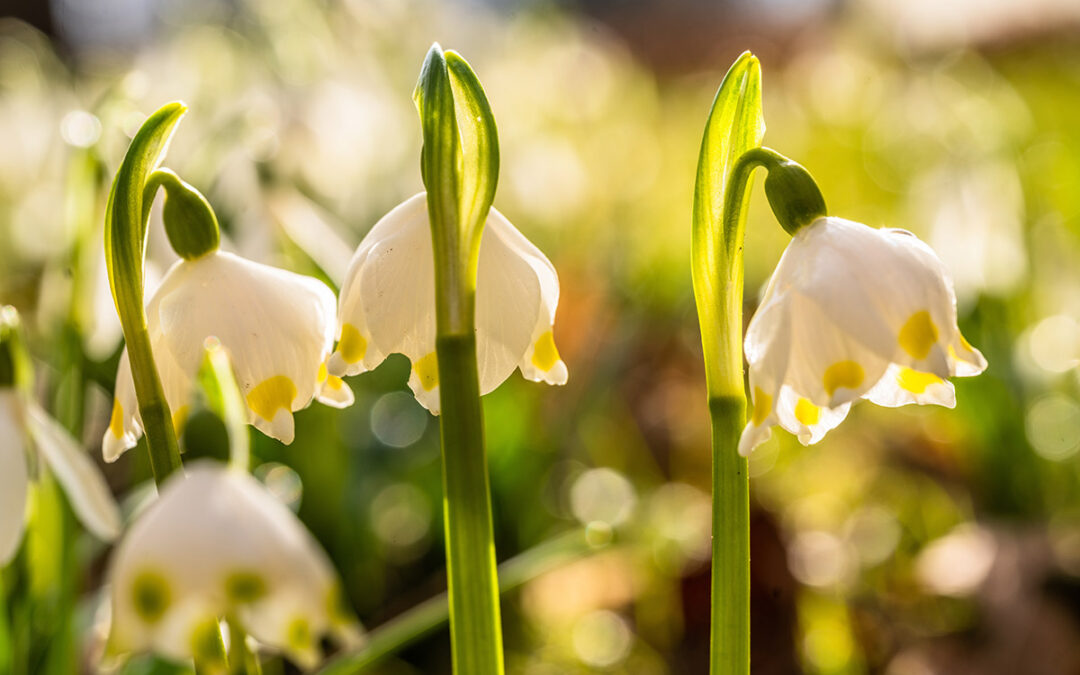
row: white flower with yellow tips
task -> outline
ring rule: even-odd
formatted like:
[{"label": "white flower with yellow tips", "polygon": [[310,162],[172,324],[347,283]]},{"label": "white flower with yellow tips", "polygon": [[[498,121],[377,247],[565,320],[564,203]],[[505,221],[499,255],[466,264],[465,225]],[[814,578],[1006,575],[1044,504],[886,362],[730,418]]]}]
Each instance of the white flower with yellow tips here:
[{"label": "white flower with yellow tips", "polygon": [[[391,353],[403,353],[413,363],[409,383],[418,401],[436,415],[440,408],[436,343],[435,289],[431,233],[425,193],[421,193],[405,201],[382,218],[361,242],[350,264],[339,302],[340,339],[328,365],[333,375],[351,375],[373,369]],[[549,260],[500,213],[492,207],[483,230],[477,274],[476,309],[477,355],[481,395],[493,391],[518,368],[526,379],[564,385],[568,371],[556,348],[552,330],[559,292],[557,273]]]},{"label": "white flower with yellow tips", "polygon": [[739,451],[743,456],[769,437],[772,426],[778,425],[796,435],[803,444],[815,443],[845,418],[853,401],[862,397],[885,407],[916,403],[955,407],[955,392],[948,376],[975,376],[986,368],[985,358],[963,338],[958,328],[955,294],[948,273],[935,253],[912,233],[896,229],[877,229],[839,218],[823,217],[798,230],[784,253],[770,281],[763,300],[748,329],[745,342],[752,402],[751,417],[740,439]]},{"label": "white flower with yellow tips", "polygon": [[186,477],[179,472],[165,484],[158,499],[139,516],[117,548],[110,568],[112,620],[109,640],[110,652],[152,651],[177,660],[213,661],[219,620],[234,619],[259,643],[282,652],[304,667],[314,667],[320,656],[319,639],[329,633],[346,642],[357,638],[357,625],[342,607],[340,584],[326,555],[290,510],[250,475],[205,460],[186,467]]},{"label": "white flower with yellow tips", "polygon": [[99,538],[110,541],[119,534],[121,527],[119,510],[101,474],[77,441],[64,428],[33,401],[26,402],[14,388],[0,387],[0,567],[9,562],[17,550],[22,537],[26,518],[27,496],[30,476],[26,453],[32,447],[42,462],[51,470],[63,488],[77,516]]},{"label": "white flower with yellow tips", "polygon": [[[332,290],[316,279],[258,263],[216,249],[200,257],[174,263],[147,304],[148,331],[162,385],[177,427],[185,416],[193,380],[202,362],[206,337],[216,337],[228,352],[249,412],[249,422],[264,433],[288,444],[294,438],[293,412],[308,406],[313,398],[333,407],[346,407],[354,401],[351,391],[339,378],[327,375],[325,361],[331,352],[336,324],[336,304]],[[143,431],[126,351],[120,359],[112,417],[103,439],[105,461],[112,461],[134,445]]]}]

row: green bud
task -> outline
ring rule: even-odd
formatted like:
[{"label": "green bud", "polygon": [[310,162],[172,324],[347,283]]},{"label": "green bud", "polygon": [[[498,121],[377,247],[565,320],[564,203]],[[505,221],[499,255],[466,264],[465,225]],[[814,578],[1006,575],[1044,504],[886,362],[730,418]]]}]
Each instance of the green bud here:
[{"label": "green bud", "polygon": [[764,186],[767,197],[775,216],[781,225],[792,236],[801,228],[827,214],[824,198],[809,172],[799,164],[789,159],[780,157],[764,164],[768,171]]},{"label": "green bud", "polygon": [[220,243],[220,228],[215,214],[211,206],[201,193],[169,169],[157,169],[151,176],[146,189],[153,191],[159,186],[165,189],[163,216],[166,232],[171,245],[175,252],[184,259],[190,260],[198,258],[217,249]]}]

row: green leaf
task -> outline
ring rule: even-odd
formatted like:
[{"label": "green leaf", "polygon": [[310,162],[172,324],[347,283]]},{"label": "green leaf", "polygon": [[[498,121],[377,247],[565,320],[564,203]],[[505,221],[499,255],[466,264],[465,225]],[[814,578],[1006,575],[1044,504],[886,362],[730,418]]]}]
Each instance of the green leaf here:
[{"label": "green leaf", "polygon": [[145,315],[143,307],[143,261],[150,202],[144,202],[144,189],[151,173],[160,165],[176,127],[187,108],[181,102],[172,102],[165,105],[148,117],[132,141],[113,182],[107,207],[105,223],[105,252],[107,269],[115,303],[126,333],[126,325],[142,316],[141,324],[145,325]]},{"label": "green leaf", "polygon": [[110,285],[126,341],[134,383],[155,481],[160,486],[172,471],[180,467],[179,451],[170,412],[152,354],[144,305],[144,253],[150,204],[145,195],[148,179],[161,163],[177,124],[187,109],[181,102],[168,103],[148,117],[132,141],[112,185],[106,212],[104,242],[106,262]]},{"label": "green leaf", "polygon": [[[709,396],[743,395],[741,340],[741,315],[743,270],[741,254],[749,180],[732,181],[732,169],[744,153],[760,145],[765,129],[761,103],[761,79],[759,62],[751,53],[745,51],[729,69],[717,92],[705,129],[700,153],[695,186],[692,232],[692,274],[703,346]],[[729,201],[738,208],[727,209],[730,215],[725,219],[725,204]]]},{"label": "green leaf", "polygon": [[483,226],[494,198],[499,174],[500,160],[497,130],[493,114],[483,88],[471,67],[456,51],[446,51],[445,58],[452,86],[456,117],[462,150],[459,204],[463,228],[475,239],[470,243],[478,252]]},{"label": "green leaf", "polygon": [[497,131],[492,111],[479,81],[468,63],[454,51],[444,52],[436,43],[429,51],[421,70],[414,96],[421,121],[423,136],[421,171],[426,190],[432,232],[437,293],[436,314],[440,334],[467,334],[473,331],[476,272],[483,229],[497,186],[499,159]]}]

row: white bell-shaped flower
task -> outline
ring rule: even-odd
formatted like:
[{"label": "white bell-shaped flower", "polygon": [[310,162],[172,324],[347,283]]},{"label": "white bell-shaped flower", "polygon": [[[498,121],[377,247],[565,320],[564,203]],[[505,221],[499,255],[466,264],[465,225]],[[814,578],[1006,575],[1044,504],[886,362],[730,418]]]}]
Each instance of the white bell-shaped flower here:
[{"label": "white bell-shaped flower", "polygon": [[239,621],[245,631],[263,645],[282,651],[297,663],[310,668],[320,659],[319,639],[328,633],[345,643],[358,638],[358,625],[342,604],[341,588],[332,566],[321,548],[292,512],[250,475],[206,460],[191,464],[166,482],[158,499],[139,516],[117,547],[110,569],[112,620],[108,647],[116,654],[149,650],[179,661],[197,657],[211,661],[215,654],[206,652],[205,634],[216,631],[220,620],[227,617]]},{"label": "white bell-shaped flower", "polygon": [[34,402],[25,402],[14,389],[0,387],[0,567],[9,562],[17,550],[24,530],[29,476],[26,452],[31,447],[53,473],[63,488],[76,514],[91,532],[103,540],[110,541],[120,533],[121,519],[117,505],[97,468],[75,439],[54,419]]},{"label": "white bell-shaped flower", "polygon": [[[261,431],[287,444],[294,438],[293,412],[308,406],[313,398],[333,407],[345,407],[354,402],[351,390],[337,377],[327,375],[325,363],[332,347],[336,323],[336,306],[333,292],[319,280],[250,261],[227,252],[215,251],[193,260],[179,260],[167,273],[147,304],[148,333],[165,394],[178,428],[185,417],[193,380],[202,362],[206,337],[215,336],[227,351],[249,411],[249,421]],[[118,370],[114,405],[110,424],[103,437],[103,451],[106,461],[113,461],[136,443],[142,429],[127,351],[123,353]]]},{"label": "white bell-shaped flower", "polygon": [[876,229],[840,218],[824,217],[797,231],[775,270],[763,300],[748,329],[745,344],[752,401],[751,418],[740,439],[739,451],[743,456],[769,437],[771,427],[778,424],[798,437],[803,444],[815,443],[844,419],[853,401],[862,397],[880,405],[893,407],[913,403],[955,406],[955,391],[947,377],[977,375],[987,367],[984,357],[964,339],[958,328],[955,294],[948,273],[937,255],[912,233],[897,229]]},{"label": "white bell-shaped flower", "polygon": [[[373,369],[392,353],[403,353],[413,363],[409,384],[419,402],[436,415],[440,407],[436,353],[436,331],[433,251],[425,192],[406,200],[378,221],[360,244],[350,264],[339,301],[339,343],[329,362],[330,374],[351,375]],[[480,394],[492,392],[518,368],[528,380],[564,385],[568,371],[556,348],[552,331],[559,293],[557,273],[548,259],[493,207],[485,223],[479,254],[476,297],[476,329]]]}]

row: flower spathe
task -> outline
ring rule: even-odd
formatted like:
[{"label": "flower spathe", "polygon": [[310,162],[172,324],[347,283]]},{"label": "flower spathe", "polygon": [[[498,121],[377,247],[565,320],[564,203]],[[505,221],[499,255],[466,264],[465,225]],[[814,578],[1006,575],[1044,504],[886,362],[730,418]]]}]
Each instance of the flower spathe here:
[{"label": "flower spathe", "polygon": [[[403,353],[412,363],[409,385],[420,403],[437,415],[440,408],[436,346],[435,290],[431,234],[425,192],[404,201],[380,220],[363,239],[350,264],[339,302],[339,343],[328,363],[330,374],[351,375],[373,369],[391,353]],[[478,376],[481,395],[493,391],[517,369],[529,380],[564,385],[568,371],[556,348],[552,331],[559,293],[558,275],[549,260],[493,207],[486,221],[480,245],[476,295],[476,323]]]},{"label": "flower spathe", "polygon": [[109,542],[119,534],[121,527],[119,510],[102,476],[80,445],[64,428],[33,401],[24,401],[15,389],[2,387],[0,391],[0,566],[8,563],[17,551],[25,527],[29,474],[26,455],[27,448],[33,448],[53,473],[63,488],[76,514],[93,534]]},{"label": "flower spathe", "polygon": [[119,544],[110,568],[112,620],[109,642],[112,653],[152,651],[177,660],[196,658],[205,661],[216,658],[205,639],[226,616],[237,620],[248,634],[264,645],[284,652],[289,658],[306,667],[314,666],[320,656],[319,639],[330,632],[343,641],[355,640],[359,629],[350,614],[342,608],[339,582],[325,554],[291,511],[249,474],[206,460],[186,466],[186,476],[177,473],[164,485],[159,498],[140,515]]},{"label": "flower spathe", "polygon": [[895,407],[912,403],[955,406],[955,390],[946,377],[977,375],[987,367],[984,357],[964,339],[958,328],[955,294],[948,273],[935,253],[912,233],[897,229],[876,229],[840,218],[822,217],[796,232],[773,274],[760,307],[750,323],[745,340],[752,403],[750,419],[740,439],[739,452],[745,456],[768,437],[776,424],[796,435],[804,445],[817,442],[846,417],[852,402],[862,397],[883,406]]},{"label": "flower spathe", "polygon": [[[228,353],[248,409],[250,423],[264,433],[288,444],[294,439],[293,412],[308,406],[313,398],[333,407],[346,407],[354,401],[351,391],[339,378],[327,375],[324,362],[331,351],[336,324],[336,302],[332,291],[321,281],[216,250],[193,260],[180,260],[169,270],[147,304],[147,323],[152,349],[165,394],[177,426],[184,420],[193,381],[203,360],[205,339],[215,336]],[[105,461],[112,461],[134,445],[143,431],[128,358],[125,350],[118,369],[114,406],[111,421],[102,441]]]}]

